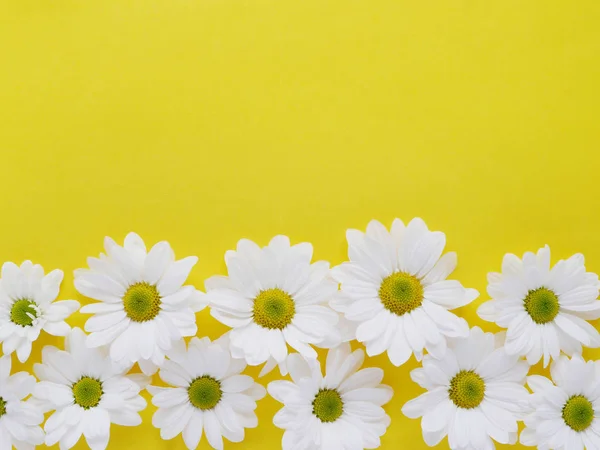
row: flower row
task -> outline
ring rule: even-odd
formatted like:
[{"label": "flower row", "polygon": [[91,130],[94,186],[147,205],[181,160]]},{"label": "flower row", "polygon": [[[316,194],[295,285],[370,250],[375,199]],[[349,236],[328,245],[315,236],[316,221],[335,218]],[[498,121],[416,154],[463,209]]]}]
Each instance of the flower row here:
[{"label": "flower row", "polygon": [[[478,307],[479,316],[507,330],[494,336],[470,325],[450,310],[469,304],[480,294],[448,278],[457,265],[455,252],[444,254],[445,234],[429,230],[420,218],[405,225],[397,218],[389,231],[377,221],[370,222],[365,233],[354,229],[347,232],[349,261],[331,269],[326,261],[313,262],[311,244],[291,245],[287,236],[276,236],[264,249],[246,239],[239,241],[236,250],[225,253],[228,275],[211,277],[205,283],[206,292],[184,285],[197,257],[176,260],[170,245],[162,241],[148,250],[140,237],[132,232],[121,246],[106,237],[104,254],[88,260],[89,269],[75,270],[75,289],[98,302],[83,306],[80,311],[91,315],[83,331],[71,328],[64,320],[80,308],[75,300],[56,301],[63,274],[58,269],[45,275],[40,265],[4,263],[0,283],[0,339],[4,356],[0,362],[0,448],[26,448],[43,443],[69,449],[83,436],[92,450],[107,448],[111,423],[133,427],[141,422],[138,412],[147,406],[139,391],[148,389],[157,408],[152,421],[166,440],[181,434],[188,448],[196,448],[204,432],[212,448],[223,448],[223,437],[235,443],[244,439],[244,428],[257,427],[256,402],[266,394],[264,388],[242,373],[246,365],[264,365],[261,376],[277,366],[282,375],[290,374],[292,381],[274,381],[267,386],[270,394],[285,405],[272,420],[284,430],[283,449],[377,448],[390,422],[382,406],[392,398],[392,388],[381,384],[383,371],[377,368],[360,369],[365,355],[361,349],[351,352],[349,342],[355,339],[364,344],[369,357],[386,352],[393,365],[402,366],[412,355],[423,364],[410,375],[427,392],[403,406],[405,416],[421,419],[424,441],[433,446],[447,436],[451,448],[494,448],[494,443],[516,443],[519,419],[526,423],[520,442],[547,448],[600,448],[600,366],[581,359],[582,346],[600,347],[600,333],[587,321],[600,318],[599,276],[586,272],[582,254],[551,266],[548,246],[521,258],[507,253],[500,272],[487,275],[490,300]],[[65,338],[65,350],[45,346],[41,363],[33,366],[37,379],[23,372],[10,376],[10,353],[23,362],[30,356],[32,345],[42,331]],[[232,329],[216,341],[193,338],[198,332],[195,313],[208,306],[213,317]],[[541,360],[551,367],[552,381],[542,376],[527,376],[530,366]],[[314,348],[329,348],[324,374]],[[150,377],[157,372],[167,387],[150,386]],[[144,374],[128,374],[136,362]],[[41,430],[43,413],[53,411]]]}]

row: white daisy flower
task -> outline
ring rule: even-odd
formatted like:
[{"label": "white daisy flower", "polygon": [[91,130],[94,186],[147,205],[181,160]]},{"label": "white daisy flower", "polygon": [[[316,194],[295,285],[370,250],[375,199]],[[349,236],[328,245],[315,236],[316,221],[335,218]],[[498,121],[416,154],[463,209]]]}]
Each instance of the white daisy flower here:
[{"label": "white daisy flower", "polygon": [[11,375],[11,356],[6,355],[0,358],[0,450],[10,450],[13,446],[18,450],[29,450],[44,442],[44,434],[40,426],[44,419],[43,413],[30,404],[22,400],[30,395],[36,384],[35,378],[24,371]]},{"label": "white daisy flower", "polygon": [[231,358],[228,348],[219,341],[212,342],[207,338],[192,338],[186,351],[184,342],[168,354],[169,358],[158,372],[163,382],[176,387],[168,388],[149,386],[148,390],[153,395],[152,402],[158,409],[151,420],[155,427],[159,428],[162,439],[169,440],[182,433],[186,448],[197,449],[204,430],[209,444],[215,449],[223,449],[223,437],[233,442],[241,442],[244,438],[244,428],[255,428],[259,422],[255,413],[256,401],[266,396],[266,390],[249,376],[240,374],[246,367],[244,360]]},{"label": "white daisy flower", "polygon": [[329,262],[319,261],[311,264],[313,249],[311,244],[303,243],[291,246],[287,236],[275,236],[264,249],[244,238],[238,242],[237,251],[228,251],[225,256],[229,277],[215,276],[205,281],[212,317],[233,328],[230,332],[230,350],[235,358],[244,358],[249,365],[258,365],[272,359],[271,365],[283,363],[288,354],[287,344],[308,358],[317,358],[316,351],[310,346],[330,347],[339,344],[341,340],[340,331],[335,327],[340,316],[326,304],[337,289],[337,285],[329,276]]},{"label": "white daisy flower", "polygon": [[123,248],[107,237],[104,243],[107,256],[101,253],[100,258],[88,258],[89,269],[75,270],[75,287],[84,295],[102,302],[83,306],[80,312],[96,314],[85,323],[85,330],[90,333],[86,342],[91,349],[109,344],[111,359],[125,367],[137,362],[146,375],[154,373],[164,360],[166,352],[170,350],[174,342],[186,336],[194,336],[197,331],[194,313],[206,306],[203,294],[191,286],[182,286],[198,258],[193,256],[176,261],[173,250],[167,242],[158,242],[147,254],[144,242],[136,233],[129,233],[125,239]]},{"label": "white daisy flower", "polygon": [[445,235],[440,232],[430,232],[422,219],[415,218],[406,227],[400,219],[394,219],[390,233],[380,222],[373,220],[367,226],[366,234],[352,229],[347,231],[349,261],[332,269],[332,275],[341,285],[341,289],[331,304],[333,308],[345,314],[346,318],[357,323],[356,339],[365,344],[369,356],[378,355],[386,351],[392,363],[397,366],[404,364],[413,352],[418,360],[422,360],[423,348],[438,358],[445,354],[447,337],[466,337],[470,333],[467,322],[448,311],[471,303],[478,295],[477,290],[464,288],[459,281],[445,279],[456,267],[456,254],[452,252],[441,256],[445,245]]},{"label": "white daisy flower", "polygon": [[535,364],[543,357],[545,368],[551,359],[557,359],[561,350],[570,355],[582,352],[581,344],[591,347],[600,347],[600,335],[596,329],[586,321],[600,318],[599,284],[597,274],[586,273],[583,255],[577,254],[566,260],[559,261],[554,267],[550,268],[550,248],[546,246],[538,251],[536,256],[533,252],[524,253],[523,260],[512,254],[506,254],[503,259],[502,273],[488,273],[488,293],[493,299],[479,306],[478,313],[480,317],[507,329],[506,350],[509,354],[525,356],[531,365]]},{"label": "white daisy flower", "polygon": [[305,360],[298,354],[291,354],[288,358],[288,367],[293,381],[273,381],[268,386],[268,393],[285,406],[275,415],[273,421],[276,426],[285,430],[282,442],[283,450],[319,450],[341,449],[351,450],[378,448],[380,444],[380,437],[386,432],[391,420],[382,407],[392,398],[393,391],[390,387],[382,384],[383,370],[379,368],[369,368],[358,370],[362,365],[364,358],[364,350],[357,350],[352,353],[349,344],[345,343],[336,348],[329,350],[326,362],[326,373],[323,377],[319,362],[315,360]]},{"label": "white daisy flower", "polygon": [[517,439],[517,422],[527,410],[529,394],[524,385],[529,366],[517,357],[508,355],[501,346],[501,335],[495,337],[492,333],[484,333],[479,327],[473,327],[468,338],[450,340],[448,350],[443,358],[438,360],[428,355],[423,359],[423,367],[411,371],[411,379],[429,391],[403,405],[402,412],[410,418],[422,417],[421,423],[425,442],[430,446],[437,445],[447,434],[450,449],[469,449],[486,450],[495,448],[493,440],[503,444],[514,444]]},{"label": "white daisy flower", "polygon": [[36,341],[42,329],[52,336],[64,336],[68,334],[71,328],[64,320],[78,309],[80,305],[76,300],[56,301],[64,273],[60,270],[55,270],[44,276],[43,267],[26,260],[20,267],[10,262],[4,263],[2,267],[2,277],[0,283],[0,340],[3,344],[2,349],[5,356],[16,351],[19,361],[23,363],[29,358],[32,347],[32,342]]},{"label": "white daisy flower", "polygon": [[34,372],[41,381],[35,387],[32,401],[41,412],[54,411],[45,424],[44,428],[46,433],[45,444],[49,446],[59,443],[61,449],[70,449],[80,440],[82,433],[92,450],[101,450],[106,448],[109,440],[111,423],[127,426],[137,426],[142,422],[138,412],[146,408],[146,402],[139,394],[146,382],[143,376],[126,375],[126,371],[114,364],[103,349],[88,349],[85,344],[86,335],[78,328],[74,328],[65,340],[65,352],[49,345],[43,349],[42,363],[34,365]]},{"label": "white daisy flower", "polygon": [[530,397],[532,411],[525,419],[526,428],[521,432],[520,441],[525,446],[536,446],[540,449],[574,450],[593,450],[600,449],[600,362],[586,361],[579,355],[575,355],[570,359],[563,355],[551,363],[551,374],[553,382],[544,376],[534,375],[528,377],[527,382],[533,393]]}]

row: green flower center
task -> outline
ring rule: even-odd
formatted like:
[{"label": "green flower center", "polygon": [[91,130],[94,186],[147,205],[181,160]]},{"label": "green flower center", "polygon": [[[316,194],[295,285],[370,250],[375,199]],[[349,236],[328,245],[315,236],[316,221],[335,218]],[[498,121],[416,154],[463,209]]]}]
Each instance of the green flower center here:
[{"label": "green flower center", "polygon": [[141,282],[132,285],[128,288],[123,298],[124,309],[128,317],[135,322],[144,322],[152,320],[157,316],[161,308],[161,298],[156,287],[146,282]]},{"label": "green flower center", "polygon": [[571,428],[577,432],[583,431],[590,426],[594,418],[594,411],[592,403],[588,399],[581,395],[577,395],[569,398],[569,399],[565,404],[562,410],[562,416],[565,423]]},{"label": "green flower center", "polygon": [[1,417],[6,414],[6,402],[1,396],[0,398],[0,417]]},{"label": "green flower center", "polygon": [[343,402],[339,393],[334,389],[320,389],[312,403],[313,407],[313,414],[322,422],[334,422],[343,414]]},{"label": "green flower center", "polygon": [[295,314],[295,303],[291,296],[279,288],[272,288],[260,292],[254,301],[253,312],[253,316],[255,323],[265,328],[272,329],[283,329],[290,324]]},{"label": "green flower center", "polygon": [[482,378],[476,373],[472,371],[462,370],[451,379],[449,391],[449,397],[458,408],[471,409],[476,407],[483,401],[485,390],[485,384]]},{"label": "green flower center", "polygon": [[526,310],[536,324],[544,324],[553,321],[559,311],[559,303],[558,298],[554,292],[546,288],[542,287],[537,289],[529,291],[524,301],[524,305]]},{"label": "green flower center", "polygon": [[417,308],[422,304],[423,298],[423,287],[419,280],[414,276],[404,272],[397,272],[390,275],[384,279],[379,289],[379,297],[384,307],[393,313],[400,316]]},{"label": "green flower center", "polygon": [[89,409],[97,406],[98,405],[103,394],[102,383],[97,379],[85,376],[75,383],[72,388],[75,402],[77,404],[85,409]]},{"label": "green flower center", "polygon": [[205,375],[195,379],[188,387],[188,397],[193,406],[202,410],[209,410],[214,408],[219,402],[222,396],[221,383],[214,378]]},{"label": "green flower center", "polygon": [[38,317],[38,312],[36,308],[37,304],[33,300],[27,299],[19,299],[14,302],[11,309],[10,316],[12,322],[23,327],[32,326],[34,319]]}]

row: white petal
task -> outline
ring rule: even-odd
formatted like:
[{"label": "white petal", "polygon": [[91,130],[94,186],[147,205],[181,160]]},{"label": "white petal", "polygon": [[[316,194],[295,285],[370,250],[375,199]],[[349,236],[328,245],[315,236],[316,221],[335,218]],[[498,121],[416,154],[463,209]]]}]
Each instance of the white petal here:
[{"label": "white petal", "polygon": [[235,375],[225,379],[221,383],[221,387],[224,392],[232,392],[230,393],[242,392],[249,388],[254,384],[254,380],[250,376],[244,375]]},{"label": "white petal", "polygon": [[439,387],[431,391],[426,392],[418,397],[406,403],[402,408],[403,414],[410,418],[417,418],[423,416],[428,410],[436,405],[443,400],[448,398],[448,391],[446,387]]},{"label": "white petal", "polygon": [[174,260],[174,254],[172,249],[168,242],[163,241],[154,245],[145,259],[144,264],[144,280],[153,285],[157,284],[159,280],[164,274],[167,269]]},{"label": "white petal", "polygon": [[125,238],[124,243],[124,247],[129,253],[133,260],[141,267],[146,256],[146,247],[143,241],[140,236],[135,233],[131,232]]},{"label": "white petal", "polygon": [[186,445],[189,449],[196,449],[198,446],[202,435],[203,427],[203,413],[199,411],[195,411],[191,418],[185,427],[183,431],[183,438]]},{"label": "white petal", "polygon": [[94,332],[105,330],[111,327],[116,325],[125,319],[127,316],[124,310],[120,310],[105,314],[98,314],[88,319],[85,324],[85,331],[89,333]]},{"label": "white petal", "polygon": [[427,285],[432,284],[446,279],[455,269],[457,265],[457,256],[455,252],[450,252],[443,255],[437,262],[431,271],[425,275],[425,276],[422,280],[423,285]]},{"label": "white petal", "polygon": [[198,260],[198,258],[194,256],[190,256],[181,260],[173,262],[169,267],[159,282],[157,287],[161,295],[162,296],[166,296],[171,294],[181,287],[186,280],[191,270]]},{"label": "white petal", "polygon": [[26,340],[21,343],[17,349],[16,348],[18,360],[22,363],[26,362],[29,357],[31,353],[32,348],[32,344],[30,340]]},{"label": "white petal", "polygon": [[210,445],[216,450],[223,450],[223,444],[221,432],[221,427],[218,420],[216,416],[212,410],[204,411],[204,428],[207,439]]}]

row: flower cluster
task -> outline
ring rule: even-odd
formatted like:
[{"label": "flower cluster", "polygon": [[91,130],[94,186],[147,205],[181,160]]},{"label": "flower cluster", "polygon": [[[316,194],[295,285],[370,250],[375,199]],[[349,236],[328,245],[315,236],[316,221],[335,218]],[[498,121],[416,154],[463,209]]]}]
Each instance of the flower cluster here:
[{"label": "flower cluster", "polygon": [[[377,449],[391,421],[385,406],[394,395],[380,368],[362,368],[366,352],[350,347],[354,339],[364,345],[368,357],[385,353],[394,366],[400,367],[413,356],[420,364],[409,376],[426,392],[404,404],[402,411],[408,418],[420,418],[424,442],[432,447],[446,438],[451,449],[494,449],[496,444],[521,444],[548,449],[600,449],[600,363],[582,359],[582,347],[600,347],[600,333],[588,321],[600,318],[599,277],[586,271],[582,254],[551,264],[548,246],[535,253],[504,256],[501,272],[488,274],[488,300],[478,307],[478,316],[506,330],[495,334],[472,327],[454,311],[473,302],[480,293],[449,278],[458,264],[455,252],[444,253],[446,237],[417,218],[406,224],[396,218],[389,230],[376,220],[369,223],[365,231],[347,230],[348,261],[332,268],[326,261],[314,261],[311,243],[292,244],[286,236],[276,236],[264,248],[244,238],[224,256],[228,275],[207,278],[204,293],[185,282],[199,258],[192,256],[177,260],[170,244],[161,241],[148,250],[139,235],[130,232],[121,245],[106,237],[104,254],[87,260],[89,268],[75,270],[75,288],[84,296],[95,301],[80,308],[78,300],[57,300],[64,272],[55,270],[46,275],[40,265],[4,263],[0,281],[0,413],[0,448],[26,450],[45,443],[69,450],[83,437],[92,450],[104,450],[109,443],[111,424],[133,427],[143,422],[139,413],[147,407],[142,391],[149,391],[155,411],[151,421],[166,441],[180,436],[188,449],[196,449],[204,436],[211,448],[223,449],[225,441],[242,442],[247,428],[258,427],[257,404],[267,393],[283,405],[272,421],[283,430],[283,450]],[[217,339],[199,338],[196,313],[207,306],[213,318],[232,329]],[[264,387],[244,372],[247,366],[262,366],[261,376],[277,368],[283,378]],[[34,353],[42,361],[34,365],[35,377],[22,371],[11,375],[12,352],[23,363]],[[42,331],[65,338],[64,347],[31,348]],[[66,321],[77,311],[89,315],[83,330],[71,327]],[[549,377],[528,374],[532,365],[550,366]],[[319,348],[328,350],[323,366],[319,361]],[[519,436],[519,422],[526,424]]]}]

